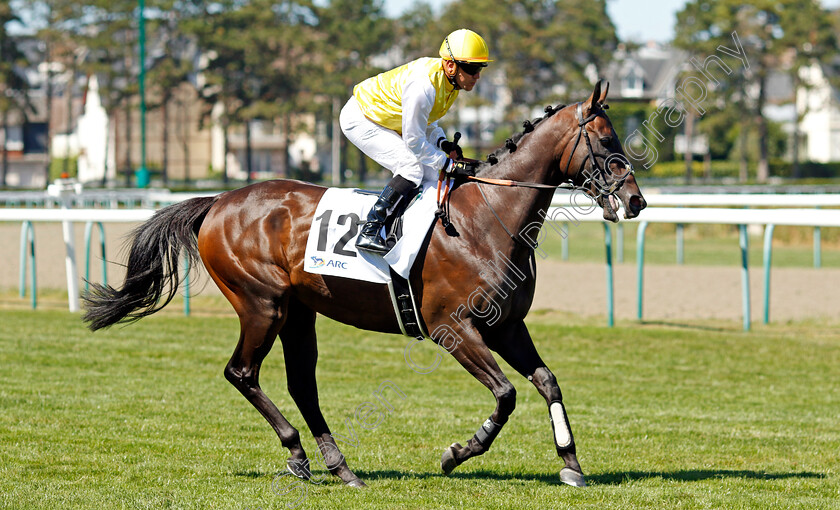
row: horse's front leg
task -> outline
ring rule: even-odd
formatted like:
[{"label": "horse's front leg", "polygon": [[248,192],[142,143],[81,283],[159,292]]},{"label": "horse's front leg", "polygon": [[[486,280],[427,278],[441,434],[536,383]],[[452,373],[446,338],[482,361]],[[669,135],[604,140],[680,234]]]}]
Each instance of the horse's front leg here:
[{"label": "horse's front leg", "polygon": [[494,337],[490,347],[515,369],[533,383],[548,405],[553,434],[553,440],[558,454],[566,465],[560,470],[560,481],[569,485],[582,487],[586,485],[582,470],[576,456],[576,447],[559,386],[555,377],[539,356],[524,322],[520,322],[511,326],[511,334]]},{"label": "horse's front leg", "polygon": [[483,454],[488,450],[515,408],[516,390],[501,370],[479,333],[474,330],[449,352],[471,374],[492,392],[496,400],[496,408],[489,418],[484,421],[472,438],[468,440],[466,446],[456,443],[447,448],[441,459],[441,467],[444,473],[448,475],[459,465],[468,459]]},{"label": "horse's front leg", "polygon": [[541,366],[534,370],[531,374],[526,376],[535,386],[548,403],[555,445],[558,455],[564,460],[565,466],[560,472],[561,481],[569,485],[582,487],[586,485],[582,470],[576,456],[576,448],[570,425],[562,399],[562,395],[555,377],[547,367]]}]

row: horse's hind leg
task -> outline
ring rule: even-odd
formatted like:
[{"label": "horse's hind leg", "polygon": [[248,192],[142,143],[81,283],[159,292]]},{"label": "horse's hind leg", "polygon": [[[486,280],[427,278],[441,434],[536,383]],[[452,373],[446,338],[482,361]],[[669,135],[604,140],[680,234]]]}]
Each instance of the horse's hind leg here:
[{"label": "horse's hind leg", "polygon": [[548,405],[552,426],[554,443],[558,454],[566,464],[560,473],[561,481],[569,485],[578,486],[586,486],[582,471],[576,455],[576,448],[559,386],[555,377],[545,364],[538,354],[525,324],[519,323],[512,326],[512,334],[500,338],[505,338],[490,347],[515,369],[533,383]]},{"label": "horse's hind leg", "polygon": [[269,317],[255,313],[248,314],[240,312],[241,332],[239,342],[224,372],[226,379],[238,389],[269,423],[278,435],[283,446],[289,449],[291,455],[287,462],[289,469],[296,475],[302,477],[308,476],[308,471],[300,468],[308,465],[308,460],[300,442],[299,432],[289,423],[259,386],[259,373],[261,364],[273,345],[282,324],[278,317]]},{"label": "horse's hind leg", "polygon": [[356,487],[366,486],[348,467],[331,434],[319,406],[318,393],[316,381],[317,345],[315,326],[316,313],[292,297],[289,302],[286,322],[279,334],[283,347],[289,392],[299,409],[318,445],[324,463],[331,473],[339,477],[345,484]]}]

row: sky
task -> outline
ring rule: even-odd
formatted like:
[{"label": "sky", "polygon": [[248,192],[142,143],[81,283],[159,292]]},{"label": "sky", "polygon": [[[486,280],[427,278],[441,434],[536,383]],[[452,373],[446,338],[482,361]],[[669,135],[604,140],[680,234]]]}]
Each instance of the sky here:
[{"label": "sky", "polygon": [[[687,0],[608,0],[607,8],[609,15],[616,27],[619,39],[625,41],[645,42],[650,41],[666,42],[673,38],[676,14],[685,4]],[[398,16],[413,4],[415,0],[385,0],[386,13],[390,16]],[[438,12],[442,5],[446,4],[449,0],[426,0]],[[840,7],[840,0],[820,0],[824,7]]]}]

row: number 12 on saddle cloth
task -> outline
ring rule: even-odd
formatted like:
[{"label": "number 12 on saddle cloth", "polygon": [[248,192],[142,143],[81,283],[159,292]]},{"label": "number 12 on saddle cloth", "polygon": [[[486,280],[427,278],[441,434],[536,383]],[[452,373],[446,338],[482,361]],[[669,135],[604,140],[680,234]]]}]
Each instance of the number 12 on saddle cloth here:
[{"label": "number 12 on saddle cloth", "polygon": [[437,208],[435,192],[435,182],[424,183],[417,199],[413,201],[403,215],[402,237],[398,239],[393,249],[383,256],[356,251],[355,243],[359,230],[376,199],[376,195],[359,193],[352,189],[330,188],[323,195],[316,209],[310,229],[306,247],[304,267],[306,272],[336,276],[377,283],[386,283],[391,280],[389,266],[403,278],[408,278],[410,270],[429,229],[433,225]]}]

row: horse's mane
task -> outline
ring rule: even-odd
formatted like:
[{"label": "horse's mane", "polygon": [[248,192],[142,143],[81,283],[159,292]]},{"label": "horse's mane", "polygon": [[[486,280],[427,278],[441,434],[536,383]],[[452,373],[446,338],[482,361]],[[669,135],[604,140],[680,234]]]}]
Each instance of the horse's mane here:
[{"label": "horse's mane", "polygon": [[486,162],[482,162],[481,169],[495,165],[505,157],[511,153],[516,151],[518,142],[528,133],[534,130],[540,122],[550,117],[567,106],[562,104],[555,107],[550,105],[544,107],[545,115],[541,117],[531,120],[525,120],[523,123],[523,130],[515,134],[506,140],[505,145],[497,149],[487,156]]}]

